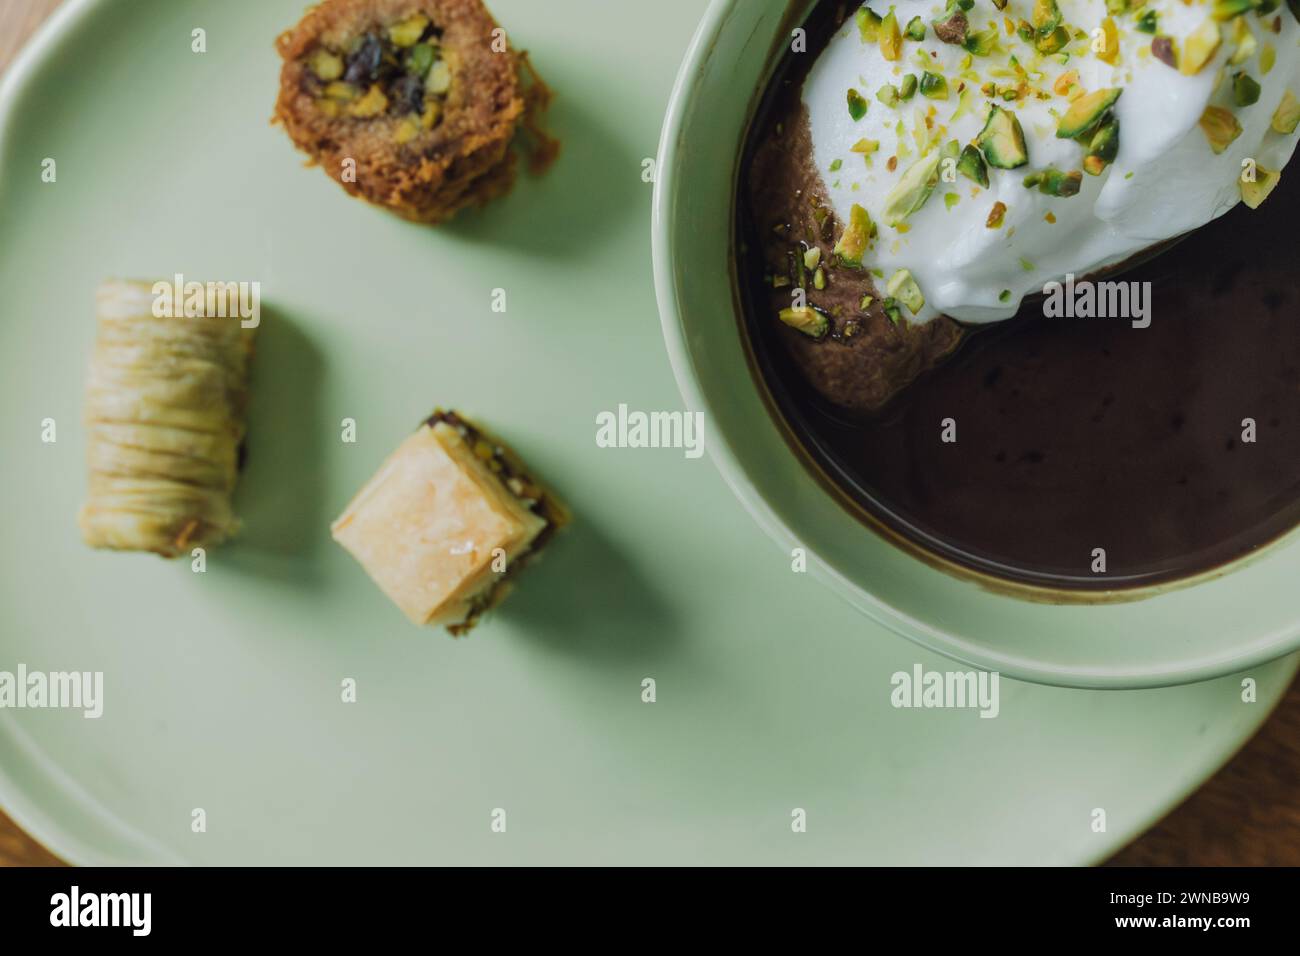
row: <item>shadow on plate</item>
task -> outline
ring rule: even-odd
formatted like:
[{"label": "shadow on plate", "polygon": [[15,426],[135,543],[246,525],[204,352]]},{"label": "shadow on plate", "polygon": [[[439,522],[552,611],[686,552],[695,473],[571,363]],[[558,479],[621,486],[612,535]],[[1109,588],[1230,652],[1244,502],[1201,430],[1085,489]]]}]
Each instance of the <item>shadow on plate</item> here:
[{"label": "shadow on plate", "polygon": [[221,554],[220,563],[238,571],[298,583],[309,583],[317,579],[317,556],[329,540],[322,481],[326,433],[318,426],[325,372],[324,357],[299,324],[279,308],[264,305],[251,375],[251,398],[245,466],[233,502],[242,522],[242,531]]},{"label": "shadow on plate", "polygon": [[481,209],[466,210],[439,229],[466,241],[481,242],[547,259],[567,258],[601,245],[622,218],[643,215],[650,201],[650,186],[640,181],[640,160],[626,144],[615,139],[582,104],[563,94],[557,96],[547,116],[546,129],[562,143],[559,157],[547,172],[537,177],[527,171],[525,159],[521,155],[518,179],[511,193]]},{"label": "shadow on plate", "polygon": [[601,665],[660,662],[680,646],[681,624],[671,603],[658,593],[602,533],[579,516],[547,549],[536,565],[523,573],[515,590],[495,613],[517,625],[524,638],[559,653],[589,660]]}]

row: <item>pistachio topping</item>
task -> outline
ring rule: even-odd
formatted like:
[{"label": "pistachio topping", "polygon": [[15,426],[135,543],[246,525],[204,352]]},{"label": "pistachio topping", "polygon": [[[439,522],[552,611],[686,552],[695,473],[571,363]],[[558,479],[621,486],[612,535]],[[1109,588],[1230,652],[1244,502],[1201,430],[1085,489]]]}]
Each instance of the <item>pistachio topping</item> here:
[{"label": "pistachio topping", "polygon": [[963,11],[959,8],[950,8],[945,13],[944,19],[933,21],[932,25],[938,38],[944,43],[960,45],[966,41],[969,28],[969,23]]},{"label": "pistachio topping", "polygon": [[865,116],[869,105],[865,99],[856,89],[850,88],[847,92],[847,105],[849,114],[854,121],[859,121]]},{"label": "pistachio topping", "polygon": [[1084,95],[1075,100],[1059,121],[1056,136],[1060,138],[1073,138],[1085,135],[1100,124],[1108,112],[1122,95],[1123,90],[1119,88],[1109,88],[1095,91]]},{"label": "pistachio topping", "polygon": [[814,307],[785,308],[779,312],[779,319],[788,326],[814,339],[819,339],[825,336],[829,329],[829,319],[824,313]]},{"label": "pistachio topping", "polygon": [[1178,69],[1178,60],[1176,48],[1173,39],[1168,36],[1158,35],[1152,40],[1151,51],[1153,57],[1171,68]]},{"label": "pistachio topping", "polygon": [[1219,154],[1225,151],[1241,134],[1242,128],[1236,117],[1230,110],[1215,106],[1207,106],[1200,119],[1199,124],[1206,136],[1214,153]]},{"label": "pistachio topping", "polygon": [[927,156],[921,158],[906,170],[885,199],[884,217],[886,224],[896,227],[921,208],[928,200],[939,180],[939,166],[942,157],[938,151],[933,151]]},{"label": "pistachio topping", "polygon": [[1276,132],[1286,135],[1293,133],[1300,122],[1300,103],[1290,90],[1286,90],[1271,119],[1271,128]]},{"label": "pistachio topping", "polygon": [[1078,170],[1063,172],[1051,166],[1043,170],[1034,172],[1025,176],[1023,182],[1026,188],[1035,188],[1045,194],[1060,197],[1070,197],[1076,195],[1081,188],[1082,172]]},{"label": "pistachio topping", "polygon": [[966,144],[962,149],[956,165],[957,172],[984,188],[988,188],[990,183],[986,164],[981,151],[971,144]]},{"label": "pistachio topping", "polygon": [[902,55],[902,37],[894,10],[892,7],[883,20],[877,32],[877,39],[883,58],[890,61],[898,61]]},{"label": "pistachio topping", "polygon": [[1185,40],[1178,67],[1184,75],[1196,75],[1214,57],[1222,42],[1221,30],[1213,19],[1206,19]]},{"label": "pistachio topping", "polygon": [[948,100],[948,85],[946,79],[942,76],[928,71],[923,73],[919,83],[919,88],[922,95],[928,98],[938,100]]},{"label": "pistachio topping", "polygon": [[1229,59],[1229,64],[1235,66],[1240,65],[1254,55],[1258,47],[1258,43],[1245,18],[1239,17],[1233,21],[1232,34],[1233,52]]},{"label": "pistachio topping", "polygon": [[1243,108],[1251,106],[1259,100],[1262,91],[1260,84],[1245,72],[1238,72],[1232,77],[1233,91],[1233,96],[1236,106]]},{"label": "pistachio topping", "polygon": [[1029,161],[1023,131],[1015,114],[992,104],[984,127],[974,142],[982,151],[988,165],[1004,169],[1013,169],[1024,165]]},{"label": "pistachio topping", "polygon": [[857,12],[855,18],[861,38],[864,43],[873,43],[877,41],[879,29],[883,20],[867,6],[861,6]]},{"label": "pistachio topping", "polygon": [[861,268],[862,260],[875,229],[869,214],[865,208],[855,203],[850,209],[850,220],[833,249],[833,253],[844,264],[854,268]]},{"label": "pistachio topping", "polygon": [[1100,49],[1096,51],[1098,58],[1105,62],[1113,65],[1118,62],[1120,47],[1118,29],[1112,17],[1107,17],[1102,20],[1101,26]]},{"label": "pistachio topping", "polygon": [[925,299],[919,286],[908,269],[898,269],[889,279],[886,285],[886,291],[888,295],[904,305],[915,315],[920,313],[925,304]]},{"label": "pistachio topping", "polygon": [[1107,165],[1114,161],[1119,149],[1119,120],[1112,116],[1101,124],[1091,136],[1088,142],[1088,151],[1084,160],[1084,171],[1094,176],[1100,175]]},{"label": "pistachio topping", "polygon": [[1240,178],[1239,183],[1242,200],[1248,208],[1255,209],[1259,207],[1273,190],[1280,180],[1280,172],[1267,170],[1257,166],[1253,170],[1254,174],[1251,179]]}]

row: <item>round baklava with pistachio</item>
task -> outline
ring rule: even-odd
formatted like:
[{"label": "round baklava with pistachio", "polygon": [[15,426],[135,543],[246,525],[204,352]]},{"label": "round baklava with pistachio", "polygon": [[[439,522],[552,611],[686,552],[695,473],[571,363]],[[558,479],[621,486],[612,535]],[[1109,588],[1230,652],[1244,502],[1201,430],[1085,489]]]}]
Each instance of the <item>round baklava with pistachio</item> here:
[{"label": "round baklava with pistachio", "polygon": [[426,223],[441,223],[466,206],[483,204],[509,190],[516,173],[516,145],[527,153],[536,172],[553,160],[557,147],[536,122],[551,96],[523,54],[515,50],[480,0],[324,0],[276,40],[284,62],[276,116],[294,142],[349,192],[409,219]]}]

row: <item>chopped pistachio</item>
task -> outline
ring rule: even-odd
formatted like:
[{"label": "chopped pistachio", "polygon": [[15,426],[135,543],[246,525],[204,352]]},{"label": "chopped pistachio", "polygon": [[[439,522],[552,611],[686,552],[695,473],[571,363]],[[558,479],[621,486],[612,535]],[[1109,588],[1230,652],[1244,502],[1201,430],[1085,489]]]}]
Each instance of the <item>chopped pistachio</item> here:
[{"label": "chopped pistachio", "polygon": [[780,320],[788,326],[814,339],[819,339],[825,335],[829,328],[829,321],[826,315],[812,307],[782,309],[779,313]]},{"label": "chopped pistachio", "polygon": [[1152,40],[1151,53],[1157,60],[1174,69],[1178,69],[1178,61],[1177,52],[1172,38],[1168,36],[1157,36]]},{"label": "chopped pistachio", "polygon": [[1179,59],[1179,71],[1185,75],[1196,75],[1212,59],[1222,43],[1222,39],[1219,26],[1213,19],[1206,19],[1185,40],[1182,55]]},{"label": "chopped pistachio", "polygon": [[833,250],[834,254],[846,265],[857,268],[861,267],[863,258],[874,229],[870,216],[865,208],[856,203],[851,206],[849,221]]},{"label": "chopped pistachio", "polygon": [[406,116],[398,124],[394,132],[394,139],[397,144],[404,144],[414,139],[420,131],[421,127],[418,119],[413,116]]},{"label": "chopped pistachio", "polygon": [[815,269],[814,278],[814,288],[819,291],[824,290],[826,286],[826,279],[824,270],[820,267]]},{"label": "chopped pistachio", "polygon": [[884,84],[876,91],[876,99],[889,108],[895,108],[899,102],[900,96],[898,88],[890,84]]},{"label": "chopped pistachio", "polygon": [[1053,54],[1062,50],[1070,41],[1071,37],[1069,32],[1064,26],[1058,26],[1048,35],[1038,37],[1035,41],[1035,49],[1042,54]]},{"label": "chopped pistachio", "polygon": [[412,47],[407,57],[405,66],[408,73],[420,77],[425,77],[429,72],[436,58],[435,50],[430,44],[422,43]]},{"label": "chopped pistachio", "polygon": [[1234,50],[1228,62],[1232,65],[1240,65],[1254,55],[1258,46],[1257,42],[1245,18],[1237,18],[1232,25]]},{"label": "chopped pistachio", "polygon": [[1257,0],[1213,0],[1212,11],[1212,16],[1214,20],[1222,22],[1232,20],[1253,9],[1256,5]]},{"label": "chopped pistachio", "polygon": [[1271,119],[1271,128],[1275,131],[1282,134],[1292,134],[1300,122],[1300,103],[1290,90],[1286,90]]},{"label": "chopped pistachio", "polygon": [[431,129],[437,124],[442,114],[442,108],[440,102],[435,99],[427,99],[424,112],[421,117],[421,124],[424,129]]},{"label": "chopped pistachio", "polygon": [[996,229],[1002,226],[1007,207],[1002,201],[996,201],[991,209],[986,221],[986,227],[992,229]]},{"label": "chopped pistachio", "polygon": [[919,286],[908,269],[899,269],[890,278],[887,283],[886,288],[888,295],[905,305],[913,315],[918,315],[925,305],[925,299]]},{"label": "chopped pistachio", "polygon": [[892,324],[896,326],[900,324],[903,319],[897,300],[891,297],[886,297],[882,303],[882,308]]},{"label": "chopped pistachio", "polygon": [[944,18],[932,22],[937,37],[944,43],[961,45],[966,41],[969,28],[969,23],[964,13],[959,9],[950,9],[945,14]]},{"label": "chopped pistachio", "polygon": [[1067,96],[1079,82],[1079,75],[1077,70],[1068,70],[1059,75],[1053,84],[1052,90],[1061,96]]},{"label": "chopped pistachio", "polygon": [[968,34],[962,45],[969,53],[978,56],[989,56],[999,49],[998,42],[999,38],[997,29],[994,24],[983,31]]},{"label": "chopped pistachio", "polygon": [[1261,93],[1260,84],[1245,72],[1239,72],[1233,75],[1233,95],[1235,104],[1242,108],[1250,106],[1259,100]]},{"label": "chopped pistachio", "polygon": [[1107,88],[1094,91],[1076,99],[1058,121],[1057,138],[1073,138],[1087,133],[1093,129],[1101,122],[1123,93],[1122,88]]},{"label": "chopped pistachio", "polygon": [[1233,113],[1221,107],[1209,106],[1204,111],[1198,123],[1207,137],[1214,153],[1219,154],[1225,151],[1242,132],[1242,127]]},{"label": "chopped pistachio", "polygon": [[429,93],[440,95],[446,94],[450,89],[452,78],[450,64],[445,60],[439,60],[433,64],[429,72],[426,83],[426,88]]},{"label": "chopped pistachio", "polygon": [[907,74],[902,79],[899,90],[899,97],[903,100],[909,100],[916,93],[918,86],[918,81],[916,76],[912,74]]},{"label": "chopped pistachio", "polygon": [[868,7],[864,6],[857,11],[856,20],[862,42],[867,43],[877,42],[878,32],[882,22],[881,18]]},{"label": "chopped pistachio", "polygon": [[908,38],[918,42],[924,40],[926,35],[926,27],[924,22],[920,16],[915,16],[906,24],[905,33]]},{"label": "chopped pistachio", "polygon": [[873,154],[878,151],[880,142],[866,138],[861,138],[849,149],[853,152],[861,154],[865,156]]},{"label": "chopped pistachio", "polygon": [[858,121],[864,117],[868,109],[868,103],[856,89],[850,88],[847,93],[847,98],[848,112],[853,120]]},{"label": "chopped pistachio", "polygon": [[1022,128],[1017,117],[1012,113],[993,104],[980,134],[976,137],[975,144],[981,149],[988,164],[997,168],[1010,169],[1025,165],[1029,160]]},{"label": "chopped pistachio", "polygon": [[1038,37],[1044,37],[1050,34],[1061,24],[1062,18],[1061,12],[1055,0],[1035,0],[1032,10],[1032,22]]},{"label": "chopped pistachio", "polygon": [[1024,179],[1024,185],[1028,188],[1037,187],[1040,193],[1064,198],[1076,195],[1080,190],[1082,179],[1082,172],[1078,170],[1064,172],[1051,167],[1029,174]]},{"label": "chopped pistachio", "polygon": [[883,58],[889,61],[898,61],[902,54],[902,37],[895,13],[892,8],[883,20],[877,33],[878,42]]},{"label": "chopped pistachio", "polygon": [[429,24],[429,17],[417,12],[388,28],[388,37],[394,45],[400,48],[410,47],[417,43]]},{"label": "chopped pistachio", "polygon": [[888,225],[896,227],[914,213],[924,206],[938,182],[941,156],[938,151],[932,151],[929,155],[921,158],[906,170],[885,198],[884,218]]},{"label": "chopped pistachio", "polygon": [[989,187],[989,180],[986,163],[980,150],[973,145],[967,144],[961,151],[956,167],[957,171],[972,181],[985,188]]},{"label": "chopped pistachio", "polygon": [[330,83],[325,87],[324,94],[328,99],[343,102],[348,102],[356,99],[360,94],[359,89],[351,84],[340,81],[335,81]]},{"label": "chopped pistachio", "polygon": [[1267,170],[1256,165],[1254,172],[1254,177],[1251,181],[1239,180],[1240,189],[1242,200],[1248,208],[1255,209],[1259,207],[1273,190],[1280,180],[1280,172]]},{"label": "chopped pistachio", "polygon": [[384,112],[388,107],[389,101],[379,84],[373,84],[361,98],[350,104],[348,108],[349,115],[359,118],[368,118],[376,116]]},{"label": "chopped pistachio", "polygon": [[944,200],[946,208],[950,209],[956,206],[960,201],[960,195],[955,192],[946,192],[944,195]]},{"label": "chopped pistachio", "polygon": [[1136,20],[1135,29],[1141,32],[1149,34],[1155,34],[1158,27],[1158,17],[1156,11],[1148,9],[1141,12]]},{"label": "chopped pistachio", "polygon": [[307,64],[312,73],[321,80],[327,82],[337,80],[342,76],[344,69],[344,62],[342,58],[322,47],[314,50],[308,59]]},{"label": "chopped pistachio", "polygon": [[861,300],[859,308],[861,312],[866,312],[870,307],[873,301],[873,297],[869,295],[865,295]]},{"label": "chopped pistachio", "polygon": [[829,171],[833,173],[841,169],[842,167],[842,160],[838,158],[833,160],[829,166]]},{"label": "chopped pistachio", "polygon": [[1099,175],[1117,156],[1119,145],[1119,121],[1112,117],[1101,124],[1091,136],[1088,143],[1088,151],[1084,161],[1084,170],[1091,175]]},{"label": "chopped pistachio", "polygon": [[1105,62],[1113,65],[1117,63],[1120,50],[1118,29],[1112,17],[1105,17],[1101,22],[1102,36],[1102,48],[1097,54],[1098,58]]},{"label": "chopped pistachio", "polygon": [[821,249],[815,246],[806,250],[803,254],[803,260],[807,269],[817,269],[821,260]]},{"label": "chopped pistachio", "polygon": [[1276,48],[1270,43],[1265,43],[1260,53],[1260,66],[1261,74],[1266,76],[1271,71],[1275,64],[1276,60]]},{"label": "chopped pistachio", "polygon": [[946,79],[942,76],[927,71],[922,74],[919,85],[920,92],[929,99],[948,100],[948,85]]},{"label": "chopped pistachio", "polygon": [[1005,303],[1010,301],[1012,293],[1010,289],[1005,289],[1000,292],[998,297],[999,301]]}]

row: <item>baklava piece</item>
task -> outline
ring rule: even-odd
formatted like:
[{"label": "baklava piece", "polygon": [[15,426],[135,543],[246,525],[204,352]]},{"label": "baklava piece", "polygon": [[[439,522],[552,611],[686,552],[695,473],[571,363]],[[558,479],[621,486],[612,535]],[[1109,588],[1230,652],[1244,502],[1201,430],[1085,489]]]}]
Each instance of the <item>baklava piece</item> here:
[{"label": "baklava piece", "polygon": [[78,518],[83,538],[91,547],[153,552],[170,558],[223,541],[238,529],[230,499],[237,479],[244,436],[248,370],[253,346],[254,329],[243,327],[238,317],[155,315],[153,283],[110,280],[97,291],[98,332],[88,376],[85,419],[87,434],[88,496]]},{"label": "baklava piece", "polygon": [[483,429],[455,413],[438,411],[395,451],[331,526],[334,539],[354,556],[380,588],[415,624],[444,626],[456,637],[470,631],[485,612],[504,599],[519,569],[538,554],[556,530],[570,520],[566,509],[531,478],[517,456]]},{"label": "baklava piece", "polygon": [[466,206],[481,205],[509,191],[516,177],[516,144],[529,155],[534,172],[541,172],[556,155],[557,144],[540,129],[536,118],[549,105],[550,92],[532,70],[525,54],[514,51],[481,0],[324,0],[276,40],[283,63],[276,116],[298,148],[305,152],[348,192],[410,220],[431,224],[445,222]]}]

